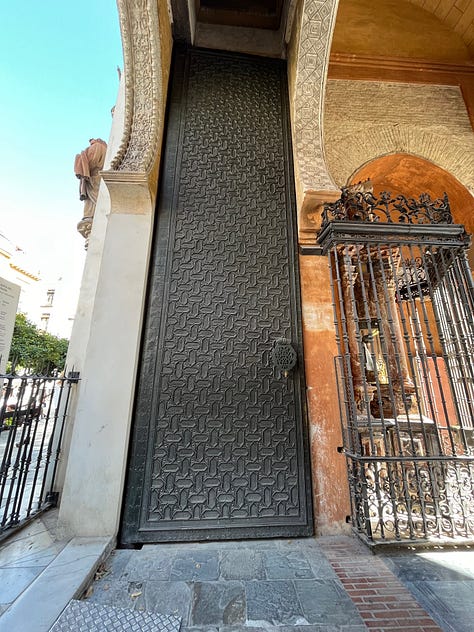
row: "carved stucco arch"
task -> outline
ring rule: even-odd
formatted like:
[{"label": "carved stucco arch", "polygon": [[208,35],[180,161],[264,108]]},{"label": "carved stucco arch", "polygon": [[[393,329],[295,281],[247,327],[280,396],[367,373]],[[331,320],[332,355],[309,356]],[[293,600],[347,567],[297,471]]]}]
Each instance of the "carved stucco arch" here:
[{"label": "carved stucco arch", "polygon": [[[297,16],[298,43],[295,56],[296,60],[293,119],[293,134],[296,172],[301,194],[310,191],[333,191],[347,180],[341,177],[339,171],[332,168],[335,162],[333,158],[334,146],[340,144],[326,138],[327,151],[323,131],[323,120],[326,80],[332,37],[338,9],[339,0],[300,0]],[[396,130],[386,128],[373,132],[380,138],[376,142],[374,137],[369,141],[376,145],[380,142],[384,149],[376,155],[398,151],[405,151],[425,157],[453,173],[473,192],[473,153],[461,143],[425,132],[417,135],[414,141],[413,132],[400,129]],[[369,140],[359,135],[357,141],[351,144],[349,152],[347,145],[341,144],[337,163],[350,159],[355,146],[360,140],[363,144],[354,151],[362,150]],[[422,7],[448,24],[447,11],[430,11],[424,0],[409,0],[414,4]],[[369,158],[365,151],[364,156],[355,168]],[[459,18],[459,29],[465,15]],[[392,137],[392,144],[383,137]],[[447,3],[442,1],[438,9]],[[463,33],[466,44],[470,44]]]},{"label": "carved stucco arch", "polygon": [[324,97],[332,36],[336,19],[338,0],[301,0],[298,29],[298,42],[295,56],[296,60],[293,117],[293,132],[296,169],[301,191],[335,190],[336,188],[326,165],[323,134]]},{"label": "carved stucco arch", "polygon": [[[163,43],[161,35],[164,29],[169,31],[167,4],[164,0],[117,0],[123,43],[125,85],[125,110],[123,138],[118,151],[111,164],[111,171],[151,174],[157,166],[164,122],[164,114],[169,67],[169,59],[163,59]],[[295,104],[293,122],[296,164],[302,190],[334,190],[340,179],[337,173],[331,174],[326,163],[323,134],[323,119],[325,87],[332,35],[337,14],[338,0],[300,0],[301,5],[296,62],[294,94]]]},{"label": "carved stucco arch", "polygon": [[122,39],[124,62],[125,100],[124,125],[122,140],[116,155],[111,163],[111,171],[147,174],[148,177],[156,170],[163,129],[166,98],[166,90],[169,72],[170,43],[163,40],[170,36],[169,31],[170,27],[166,1],[160,0],[117,0]]},{"label": "carved stucco arch", "polygon": [[338,186],[344,186],[353,174],[362,166],[375,159],[385,155],[402,152],[412,154],[428,160],[452,174],[474,195],[474,139],[471,148],[467,147],[465,140],[458,140],[448,136],[439,135],[425,130],[417,130],[412,127],[403,125],[391,126],[375,126],[369,131],[354,132],[341,137],[333,136],[328,144],[329,151],[328,160],[332,175]]}]

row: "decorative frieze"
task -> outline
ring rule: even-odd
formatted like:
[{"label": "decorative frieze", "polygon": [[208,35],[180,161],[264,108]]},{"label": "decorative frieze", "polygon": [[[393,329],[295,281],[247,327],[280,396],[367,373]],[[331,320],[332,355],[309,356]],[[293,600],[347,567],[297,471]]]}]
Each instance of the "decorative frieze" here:
[{"label": "decorative frieze", "polygon": [[118,6],[122,35],[125,72],[125,110],[123,139],[118,151],[111,164],[111,170],[151,173],[155,163],[161,138],[164,115],[164,95],[162,58],[158,2],[151,0],[118,0]]},{"label": "decorative frieze", "polygon": [[326,167],[323,142],[323,115],[325,87],[331,41],[337,9],[338,0],[305,0],[302,14],[300,28],[295,87],[294,130],[295,150],[300,181],[304,190],[334,190],[335,186]]}]

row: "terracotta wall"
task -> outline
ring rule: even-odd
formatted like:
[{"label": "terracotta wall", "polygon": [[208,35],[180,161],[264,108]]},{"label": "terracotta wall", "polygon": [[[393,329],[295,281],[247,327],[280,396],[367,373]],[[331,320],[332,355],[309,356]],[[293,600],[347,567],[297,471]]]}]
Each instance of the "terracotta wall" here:
[{"label": "terracotta wall", "polygon": [[341,425],[334,365],[334,361],[337,351],[327,256],[301,255],[300,262],[306,379],[314,500],[314,516],[317,535],[333,534],[344,531],[348,528],[346,524],[346,516],[350,513],[345,457],[337,450],[342,444]]}]

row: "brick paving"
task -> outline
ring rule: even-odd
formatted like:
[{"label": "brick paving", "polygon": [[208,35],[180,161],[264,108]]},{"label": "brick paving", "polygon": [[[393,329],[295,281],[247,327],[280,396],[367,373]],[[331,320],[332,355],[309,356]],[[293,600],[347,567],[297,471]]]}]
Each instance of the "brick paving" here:
[{"label": "brick paving", "polygon": [[441,629],[415,599],[407,589],[389,569],[381,558],[374,555],[363,545],[351,539],[324,538],[318,541],[322,550],[329,561],[345,590],[355,605],[368,629],[374,632],[386,632],[400,630],[407,632],[439,632]]}]

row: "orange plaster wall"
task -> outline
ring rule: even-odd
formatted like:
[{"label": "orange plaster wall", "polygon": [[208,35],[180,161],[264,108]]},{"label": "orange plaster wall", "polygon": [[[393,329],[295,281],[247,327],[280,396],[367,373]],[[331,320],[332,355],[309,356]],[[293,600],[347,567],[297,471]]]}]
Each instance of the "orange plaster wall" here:
[{"label": "orange plaster wall", "polygon": [[453,31],[432,13],[404,0],[340,0],[332,45],[332,52],[348,52],[353,54],[394,56],[408,58],[428,59],[446,62],[463,62],[471,59],[470,51],[460,36]]},{"label": "orange plaster wall", "polygon": [[464,224],[468,233],[474,233],[474,198],[465,186],[449,173],[431,162],[415,155],[403,153],[397,153],[377,158],[359,169],[351,178],[352,183],[370,178],[374,187],[374,194],[379,195],[382,190],[389,190],[394,196],[402,194],[408,197],[417,197],[424,192],[428,193],[432,199],[440,198],[447,192],[453,217],[455,223]]},{"label": "orange plaster wall", "polygon": [[317,535],[332,534],[348,530],[345,519],[350,512],[347,475],[345,457],[336,450],[342,445],[341,426],[334,366],[334,358],[337,354],[331,293],[327,257],[321,256],[301,255],[300,262],[306,381],[312,468],[315,526]]},{"label": "orange plaster wall", "polygon": [[[411,154],[397,153],[378,158],[361,167],[350,179],[350,183],[354,183],[368,179],[372,182],[376,197],[383,191],[389,191],[394,196],[401,194],[417,198],[424,192],[428,193],[432,199],[440,198],[447,192],[454,223],[464,225],[468,234],[474,235],[474,197],[464,185],[448,172],[429,161]],[[471,245],[468,254],[471,270],[474,270],[474,245]]]}]

